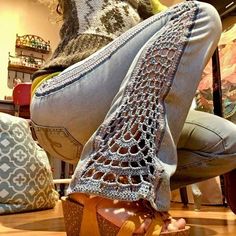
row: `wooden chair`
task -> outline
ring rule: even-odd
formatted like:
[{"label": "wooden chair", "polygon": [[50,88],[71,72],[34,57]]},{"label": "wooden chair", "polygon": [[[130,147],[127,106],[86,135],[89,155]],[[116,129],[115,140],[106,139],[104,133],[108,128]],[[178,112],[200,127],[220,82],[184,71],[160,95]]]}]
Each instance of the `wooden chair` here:
[{"label": "wooden chair", "polygon": [[[213,110],[214,114],[219,116],[222,117],[223,117],[222,95],[221,81],[221,77],[220,64],[218,47],[217,47],[212,57],[212,69],[213,79],[212,83],[213,89]],[[188,200],[187,191],[186,187],[182,187],[181,189],[180,187],[180,193],[181,201],[183,202],[184,206],[187,206],[188,204]],[[220,176],[221,185],[222,197],[222,201],[223,205],[227,205],[225,200],[224,185],[224,177],[222,176]],[[195,188],[198,186],[196,185],[192,186]],[[195,203],[198,205],[199,205],[199,203]]]}]

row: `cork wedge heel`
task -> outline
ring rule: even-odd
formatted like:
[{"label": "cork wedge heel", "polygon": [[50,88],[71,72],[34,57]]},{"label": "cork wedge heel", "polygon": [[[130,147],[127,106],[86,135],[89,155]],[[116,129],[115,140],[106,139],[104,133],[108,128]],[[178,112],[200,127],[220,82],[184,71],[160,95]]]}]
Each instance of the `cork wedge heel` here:
[{"label": "cork wedge heel", "polygon": [[[141,224],[140,218],[142,218],[143,212],[137,214],[127,219],[120,228],[109,221],[102,216],[97,212],[97,208],[99,208],[100,200],[97,198],[83,200],[79,202],[73,200],[69,198],[63,197],[62,202],[65,225],[67,236],[86,236],[90,235],[95,236],[159,236],[157,235],[166,236],[188,236],[190,232],[190,228],[191,227],[187,226],[183,229],[177,231],[171,232],[161,232],[163,221],[158,213],[154,216],[145,234],[134,234],[135,229]],[[103,203],[103,208],[106,204]]]}]

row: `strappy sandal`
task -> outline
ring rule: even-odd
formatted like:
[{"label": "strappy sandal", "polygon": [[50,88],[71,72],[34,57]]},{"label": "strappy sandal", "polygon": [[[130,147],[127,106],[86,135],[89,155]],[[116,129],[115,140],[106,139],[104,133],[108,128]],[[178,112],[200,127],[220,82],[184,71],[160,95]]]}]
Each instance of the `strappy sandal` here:
[{"label": "strappy sandal", "polygon": [[72,199],[64,197],[62,199],[62,204],[64,216],[65,225],[67,236],[133,236],[159,236],[157,235],[166,236],[185,236],[189,235],[190,228],[191,227],[187,226],[183,229],[177,231],[171,232],[161,232],[163,221],[161,215],[157,212],[153,214],[152,220],[145,234],[133,234],[140,226],[144,221],[144,212],[139,212],[134,215],[129,217],[122,225],[120,228],[106,219],[98,213],[97,214],[97,209],[101,203],[103,207],[111,208],[111,202],[97,197],[90,198],[82,194],[77,202]]}]

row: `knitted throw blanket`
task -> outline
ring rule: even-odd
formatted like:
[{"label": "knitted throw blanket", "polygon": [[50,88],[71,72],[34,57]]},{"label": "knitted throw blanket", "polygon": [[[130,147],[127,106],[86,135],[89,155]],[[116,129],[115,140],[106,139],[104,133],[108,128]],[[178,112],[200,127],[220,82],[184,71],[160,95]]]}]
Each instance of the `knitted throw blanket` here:
[{"label": "knitted throw blanket", "polygon": [[151,15],[151,10],[149,0],[141,0],[143,1],[135,0],[85,0],[59,0],[63,11],[63,24],[60,33],[61,40],[57,48],[50,59],[42,69],[38,71],[33,75],[33,79],[43,74],[52,73],[56,71],[61,71],[73,64],[86,58],[106,45],[114,39],[132,27],[139,23],[141,19],[140,15],[145,18]]}]

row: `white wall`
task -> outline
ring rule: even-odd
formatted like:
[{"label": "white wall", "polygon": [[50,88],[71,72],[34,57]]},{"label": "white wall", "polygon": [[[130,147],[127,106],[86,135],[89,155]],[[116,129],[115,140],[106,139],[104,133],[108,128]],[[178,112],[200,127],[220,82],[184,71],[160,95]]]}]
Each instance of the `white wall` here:
[{"label": "white wall", "polygon": [[8,63],[8,52],[14,55],[15,49],[15,42],[17,32],[18,35],[31,34],[37,35],[41,37],[46,41],[50,40],[52,50],[54,50],[59,40],[59,35],[60,23],[53,23],[49,16],[49,12],[48,8],[34,0],[0,0],[0,99],[4,99],[4,96],[11,96],[12,90],[7,86],[8,70],[7,71]]}]

